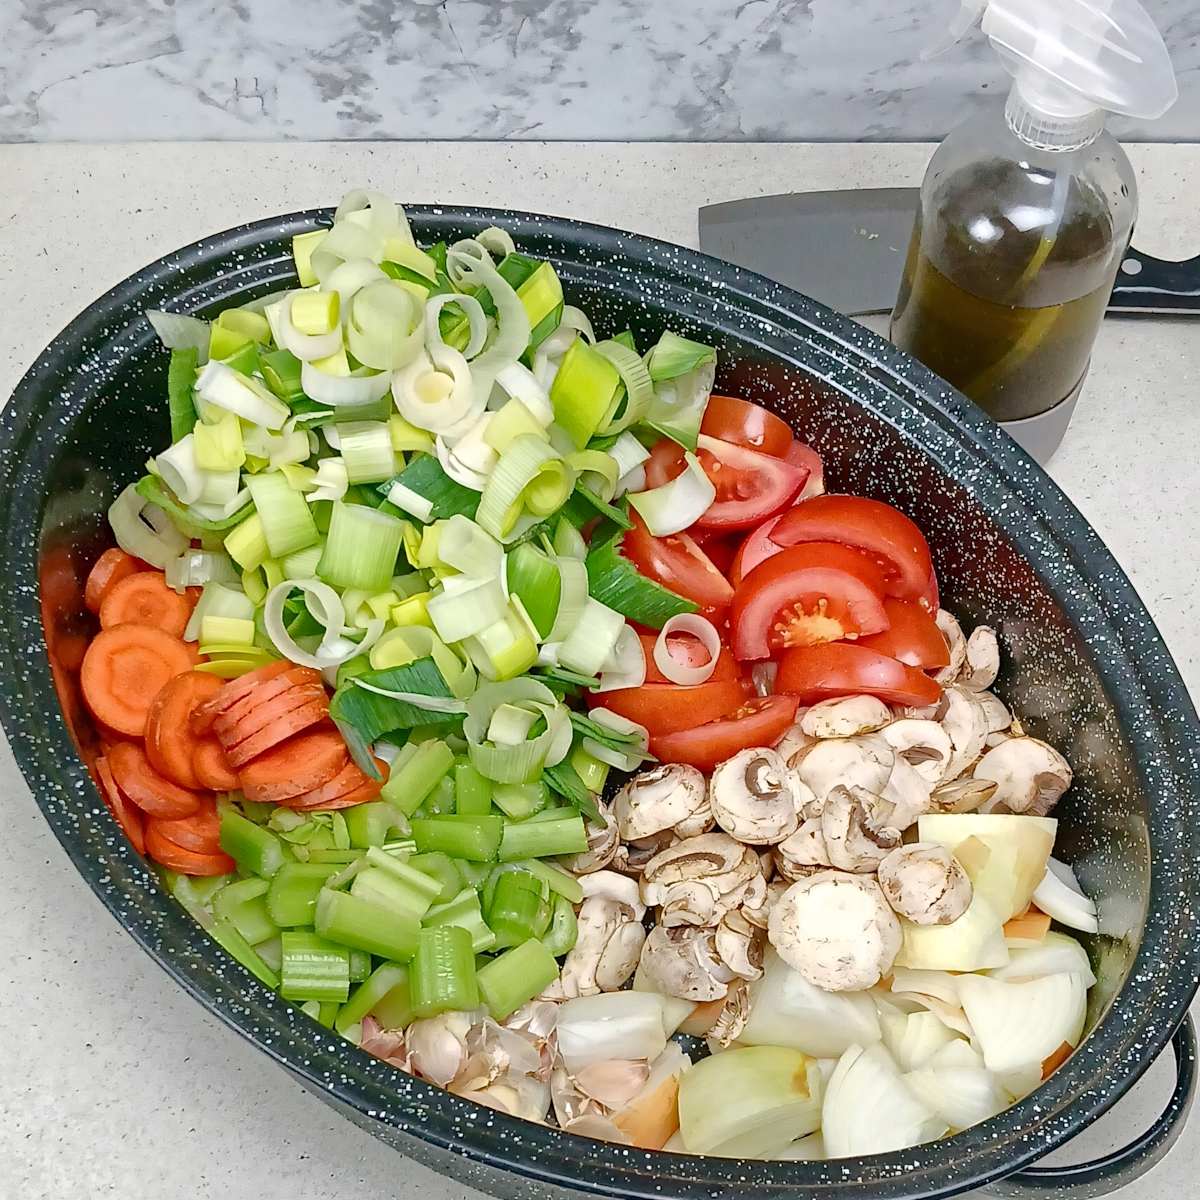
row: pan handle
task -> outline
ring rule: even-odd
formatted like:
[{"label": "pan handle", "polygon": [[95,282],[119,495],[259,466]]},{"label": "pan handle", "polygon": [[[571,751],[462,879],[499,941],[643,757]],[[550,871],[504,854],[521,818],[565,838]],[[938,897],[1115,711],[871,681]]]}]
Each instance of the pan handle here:
[{"label": "pan handle", "polygon": [[1123,313],[1136,315],[1195,314],[1200,312],[1200,257],[1182,261],[1162,260],[1131,247],[1125,255],[1119,268],[1109,306]]},{"label": "pan handle", "polygon": [[1139,1178],[1161,1159],[1174,1144],[1192,1104],[1196,1086],[1197,1035],[1191,1016],[1186,1015],[1172,1038],[1177,1077],[1170,1100],[1165,1110],[1147,1130],[1127,1145],[1101,1158],[1082,1164],[1058,1167],[1029,1167],[989,1186],[986,1190],[988,1195],[1023,1198],[1049,1196],[1080,1200],[1107,1195]]}]

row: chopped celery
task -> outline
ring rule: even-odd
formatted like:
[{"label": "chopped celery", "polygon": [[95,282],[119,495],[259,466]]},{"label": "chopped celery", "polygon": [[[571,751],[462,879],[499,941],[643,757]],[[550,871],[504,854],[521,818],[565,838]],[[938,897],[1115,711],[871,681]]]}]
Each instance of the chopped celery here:
[{"label": "chopped celery", "polygon": [[430,898],[380,867],[368,867],[355,873],[349,893],[356,898],[370,902],[395,915],[405,918],[419,921],[430,906]]},{"label": "chopped celery", "polygon": [[458,815],[469,816],[489,815],[492,811],[492,785],[471,763],[459,763],[454,767],[455,811]]},{"label": "chopped celery", "polygon": [[561,895],[555,895],[552,909],[552,914],[549,926],[542,938],[543,943],[548,952],[559,958],[570,951],[575,945],[578,934],[578,926],[575,911],[571,902]]},{"label": "chopped celery", "polygon": [[312,924],[319,892],[330,877],[340,869],[337,863],[310,863],[285,862],[272,878],[266,897],[267,911],[273,922],[280,927],[292,927]]},{"label": "chopped celery", "polygon": [[360,983],[367,979],[371,972],[372,956],[367,952],[351,948],[349,952],[350,974],[350,981]]},{"label": "chopped celery", "polygon": [[582,817],[578,813],[568,816],[534,822],[505,823],[499,853],[500,861],[507,862],[522,859],[581,853],[587,849],[587,837]]},{"label": "chopped celery", "polygon": [[[453,857],[475,862],[493,861],[497,855],[505,829],[500,816],[468,816],[445,815],[432,818],[412,820],[412,835],[420,853],[439,851]],[[531,857],[531,853],[513,857]]]},{"label": "chopped celery", "polygon": [[454,761],[453,754],[443,741],[438,740],[422,743],[403,764],[395,763],[381,794],[384,800],[394,805],[409,817],[415,812],[450,770]]},{"label": "chopped celery", "polygon": [[[367,1015],[375,1015],[384,1028],[395,1029],[404,1028],[413,1018],[409,988],[409,967],[400,964],[385,962],[375,969],[370,975],[353,993],[339,1011],[335,1024],[337,1031],[345,1035]],[[385,1020],[380,1012],[381,1008],[386,1010],[389,1019]]]},{"label": "chopped celery", "polygon": [[168,402],[172,442],[177,442],[192,432],[197,422],[193,392],[199,351],[193,346],[172,349],[168,369]]},{"label": "chopped celery", "polygon": [[431,904],[439,900],[443,887],[439,880],[428,873],[420,870],[410,862],[402,860],[376,846],[367,850],[366,860],[371,866],[381,869],[415,893]]},{"label": "chopped celery", "polygon": [[218,893],[213,902],[213,910],[216,915],[228,920],[251,945],[268,940],[279,933],[279,928],[269,915],[265,897],[269,885],[266,880],[255,878],[234,882]]},{"label": "chopped celery", "polygon": [[621,378],[615,367],[581,338],[576,338],[564,355],[551,387],[550,396],[556,422],[573,441],[577,449],[584,448],[619,400]]},{"label": "chopped celery", "polygon": [[575,904],[581,903],[584,897],[583,889],[576,878],[563,869],[537,859],[520,860],[516,865],[532,874],[547,885],[549,889],[569,902]]},{"label": "chopped celery", "polygon": [[284,931],[282,938],[282,964],[280,993],[284,998],[295,1001],[343,1002],[348,998],[350,957],[346,949],[308,931]]},{"label": "chopped celery", "polygon": [[324,888],[318,898],[315,916],[315,927],[318,934],[344,946],[361,949],[384,958],[407,962],[415,948],[419,925],[415,919],[403,917],[375,903],[344,893]]},{"label": "chopped celery", "polygon": [[409,981],[413,1011],[418,1018],[431,1017],[447,1011],[469,1011],[479,1006],[479,991],[477,986],[471,935],[466,929],[453,924],[421,929],[412,962]]},{"label": "chopped celery", "polygon": [[540,933],[545,924],[542,911],[545,907],[547,917],[550,912],[543,898],[543,883],[529,872],[522,870],[511,870],[499,875],[487,907],[486,920],[495,935],[497,948],[505,948],[518,945]]},{"label": "chopped celery", "polygon": [[219,835],[221,848],[234,859],[241,871],[268,879],[272,878],[286,862],[289,856],[280,840],[268,830],[255,824],[229,807],[222,815]]},{"label": "chopped celery", "polygon": [[363,589],[372,595],[388,587],[393,576],[404,533],[404,522],[366,506],[334,502],[327,540],[318,568],[318,576],[335,587]]},{"label": "chopped celery", "polygon": [[546,785],[541,780],[530,783],[520,784],[496,783],[493,789],[492,799],[496,806],[508,818],[519,821],[545,808],[549,799]]},{"label": "chopped celery", "polygon": [[376,801],[348,808],[344,814],[349,832],[352,847],[365,848],[382,846],[387,839],[387,833],[396,824],[397,816],[391,805],[382,801]]},{"label": "chopped celery", "polygon": [[[431,908],[423,919],[422,926],[429,928],[445,925],[461,926],[471,934],[472,948],[475,953],[481,953],[495,948],[496,936],[485,922],[482,913],[479,895],[473,887],[462,888],[449,902]],[[460,863],[458,867],[460,873],[471,864]],[[486,873],[488,868],[480,867]]]},{"label": "chopped celery", "polygon": [[261,982],[272,989],[278,988],[280,983],[279,975],[272,969],[229,921],[218,917],[206,931],[215,941]]},{"label": "chopped celery", "polygon": [[433,898],[433,904],[445,904],[455,897],[462,888],[463,880],[452,859],[443,853],[435,852],[423,854],[417,854],[408,859],[407,866],[429,876],[432,880],[439,884],[439,891]]},{"label": "chopped celery", "polygon": [[532,939],[511,949],[480,968],[476,974],[479,993],[494,1020],[502,1021],[556,980],[559,974],[558,965],[553,955],[539,940]]}]

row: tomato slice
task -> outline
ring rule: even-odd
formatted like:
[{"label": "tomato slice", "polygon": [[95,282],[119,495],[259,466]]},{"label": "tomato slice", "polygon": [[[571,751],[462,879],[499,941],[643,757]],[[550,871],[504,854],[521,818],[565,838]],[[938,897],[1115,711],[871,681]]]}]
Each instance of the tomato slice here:
[{"label": "tomato slice", "polygon": [[690,764],[704,771],[710,771],[723,761],[746,748],[772,745],[794,721],[799,701],[795,696],[773,695],[768,697],[751,699],[725,718],[650,739],[650,750],[663,762]]},{"label": "tomato slice", "polygon": [[777,525],[772,536],[781,545],[789,546],[807,542],[838,542],[864,552],[883,569],[888,595],[936,606],[936,582],[928,544],[917,525],[893,506],[867,497],[828,494],[809,498],[796,505]]},{"label": "tomato slice", "polygon": [[805,443],[794,440],[783,456],[785,461],[809,471],[809,476],[798,499],[803,500],[825,493],[823,460],[819,454]]},{"label": "tomato slice", "polygon": [[735,656],[743,661],[763,659],[779,648],[810,645],[876,633],[888,628],[883,602],[883,573],[861,553],[836,543],[812,542],[783,550],[751,570],[736,591],[731,612],[732,645]]},{"label": "tomato slice", "polygon": [[643,575],[697,604],[707,614],[722,614],[729,606],[733,597],[733,588],[693,538],[687,532],[661,538],[652,537],[635,509],[628,514],[634,526],[626,532],[621,544],[621,551]]},{"label": "tomato slice", "polygon": [[[684,666],[697,667],[709,661],[707,650],[697,638],[689,634],[679,633],[668,637],[668,644],[673,657]],[[653,657],[658,634],[639,633],[646,662],[646,684],[671,684],[658,668]],[[726,680],[738,680],[741,676],[739,666],[726,646],[722,647],[712,674],[707,682]],[[598,693],[595,697],[597,704],[603,704],[606,693]]]},{"label": "tomato slice", "polygon": [[889,621],[889,629],[860,640],[859,644],[906,664],[926,670],[937,670],[948,665],[950,660],[948,645],[932,616],[919,604],[888,597],[883,602]]},{"label": "tomato slice", "polygon": [[801,704],[811,704],[827,698],[845,695],[869,694],[892,704],[920,706],[937,703],[943,691],[933,679],[916,669],[866,647],[844,641],[788,649],[782,656],[775,686],[780,691],[796,696]]},{"label": "tomato slice", "polygon": [[729,579],[735,590],[748,573],[767,559],[784,549],[771,539],[770,533],[781,518],[777,516],[769,519],[748,535],[738,549],[729,572]]},{"label": "tomato slice", "polygon": [[720,530],[695,527],[692,535],[712,564],[722,575],[728,579],[733,562],[740,545],[739,535],[735,533],[727,534]]},{"label": "tomato slice", "polygon": [[691,686],[658,683],[588,695],[589,706],[604,707],[644,726],[651,735],[671,733],[716,720],[731,713],[743,703],[751,686],[747,680],[736,678],[715,680]]},{"label": "tomato slice", "polygon": [[[734,530],[750,528],[787,507],[801,491],[808,477],[804,469],[754,450],[701,434],[697,458],[716,490],[715,501],[697,522],[697,526],[717,530]],[[661,486],[681,473],[684,467],[684,451],[677,443],[659,441],[646,464],[647,488]]]},{"label": "tomato slice", "polygon": [[760,405],[744,400],[715,394],[710,396],[701,427],[701,432],[711,437],[746,447],[776,457],[784,457],[793,441],[792,431],[786,422]]}]

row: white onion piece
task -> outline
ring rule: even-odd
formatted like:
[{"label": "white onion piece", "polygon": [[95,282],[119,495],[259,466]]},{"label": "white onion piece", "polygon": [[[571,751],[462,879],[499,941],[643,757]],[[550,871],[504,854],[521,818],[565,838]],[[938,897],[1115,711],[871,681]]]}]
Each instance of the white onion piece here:
[{"label": "white onion piece", "polygon": [[437,434],[451,431],[469,419],[473,421],[483,410],[483,404],[476,402],[470,366],[461,354],[440,344],[435,354],[423,353],[407,366],[396,371],[392,378],[392,392],[398,410],[405,419],[418,428]]},{"label": "white onion piece", "polygon": [[334,269],[321,286],[321,291],[338,293],[342,321],[346,324],[350,309],[350,302],[357,292],[370,283],[378,281],[390,282],[388,277],[376,263],[366,258],[346,260]]},{"label": "white onion piece", "polygon": [[389,490],[387,500],[424,523],[428,523],[431,519],[433,508],[433,502],[399,482],[397,482]]},{"label": "white onion piece", "polygon": [[640,638],[627,623],[618,638],[612,654],[606,664],[600,677],[600,685],[595,691],[602,693],[608,691],[641,686],[645,683],[647,665]]},{"label": "white onion piece", "polygon": [[467,318],[469,330],[468,342],[461,352],[468,360],[479,354],[485,344],[488,330],[487,317],[478,299],[472,295],[461,293],[446,293],[430,297],[424,310],[425,342],[428,347],[445,344],[441,333],[439,320],[442,309],[451,304],[458,306]]},{"label": "white onion piece", "polygon": [[1039,909],[1062,924],[1089,933],[1096,933],[1099,928],[1096,905],[1084,895],[1070,867],[1051,858],[1045,875],[1034,892],[1033,899]]},{"label": "white onion piece", "polygon": [[[385,623],[381,620],[371,621],[361,641],[355,643],[341,637],[345,623],[345,610],[341,599],[331,586],[315,579],[284,580],[271,589],[264,601],[264,626],[276,649],[292,662],[319,670],[340,665],[370,648],[383,632]],[[293,590],[304,591],[309,611],[315,620],[326,628],[315,653],[306,652],[289,634],[283,621],[283,606]]]},{"label": "white onion piece", "polygon": [[843,1054],[826,1088],[822,1112],[822,1130],[826,1152],[830,1158],[856,1157],[905,1149],[931,1141],[944,1135],[950,1127],[905,1082],[898,1068],[882,1044],[876,1043],[867,1048],[852,1046]]},{"label": "white onion piece", "polygon": [[[158,569],[163,569],[188,548],[189,540],[176,529],[167,514],[142,498],[131,484],[120,493],[108,510],[108,518],[118,545],[127,553],[142,559]],[[152,517],[156,520],[155,527],[148,524]]]},{"label": "white onion piece", "polygon": [[666,1047],[665,1021],[662,1000],[657,994],[637,991],[617,991],[567,1000],[559,1006],[557,1026],[558,1048],[568,1072],[574,1073],[594,1062],[614,1060],[654,1060]]},{"label": "white onion piece", "polygon": [[753,664],[751,671],[751,677],[757,697],[767,697],[773,693],[778,670],[778,663],[773,661],[766,661]]},{"label": "white onion piece", "polygon": [[1066,1043],[1077,1045],[1082,1032],[1086,1009],[1086,989],[1081,976],[1073,972],[1050,975],[1019,983],[1005,982],[979,975],[965,975],[958,978],[959,996],[989,1070],[1000,1073],[1042,1062]]},{"label": "white onion piece", "polygon": [[897,1013],[881,1016],[881,1025],[885,1044],[902,1071],[908,1072],[924,1067],[934,1055],[949,1042],[961,1039],[931,1011],[923,1010],[910,1014]]},{"label": "white onion piece", "polygon": [[317,402],[335,407],[346,405],[359,405],[373,402],[386,395],[392,382],[391,376],[386,370],[364,375],[337,376],[325,373],[308,362],[301,362],[301,385],[305,394]]},{"label": "white onion piece", "polygon": [[630,493],[629,500],[642,518],[651,534],[656,537],[671,536],[688,528],[704,515],[715,499],[716,490],[697,458],[691,452],[685,452],[685,469],[679,476],[660,487],[638,493]]},{"label": "white onion piece", "polygon": [[750,984],[750,1010],[748,1019],[738,1038],[739,1042],[749,1045],[774,1045],[791,1047],[818,1058],[836,1058],[853,1045],[871,1044],[881,1037],[880,1023],[869,994],[862,992],[828,992],[813,986],[769,948],[764,958],[762,978]]},{"label": "white onion piece", "polygon": [[[700,684],[708,680],[714,672],[721,650],[720,635],[710,621],[694,613],[683,613],[672,617],[664,624],[655,643],[653,654],[655,663],[659,670],[670,682],[684,686]],[[703,665],[694,667],[683,664],[672,655],[669,643],[670,635],[684,633],[696,637],[704,647],[710,659]]]},{"label": "white onion piece", "polygon": [[293,303],[300,292],[292,292],[285,297],[278,312],[279,335],[284,348],[303,361],[325,358],[335,354],[342,349],[342,331],[339,325],[326,334],[308,335],[298,330],[293,323],[291,313]]},{"label": "white onion piece", "polygon": [[550,403],[548,391],[529,368],[517,361],[504,367],[496,373],[495,382],[506,395],[521,402],[538,422],[547,427],[553,420],[553,410]]},{"label": "white onion piece", "polygon": [[159,310],[147,309],[145,314],[163,345],[169,349],[181,349],[194,348],[198,351],[197,365],[207,363],[210,338],[210,324],[202,319],[181,314],[174,314]]},{"label": "white onion piece", "polygon": [[1008,1107],[1008,1098],[993,1072],[977,1067],[927,1067],[907,1073],[903,1080],[921,1100],[954,1130],[966,1129],[989,1119]]},{"label": "white onion piece", "polygon": [[1007,982],[1022,981],[1050,974],[1074,972],[1082,977],[1085,988],[1091,988],[1096,982],[1086,951],[1073,937],[1052,930],[1036,945],[1010,949],[1010,961],[1005,966],[988,971],[989,977]]}]

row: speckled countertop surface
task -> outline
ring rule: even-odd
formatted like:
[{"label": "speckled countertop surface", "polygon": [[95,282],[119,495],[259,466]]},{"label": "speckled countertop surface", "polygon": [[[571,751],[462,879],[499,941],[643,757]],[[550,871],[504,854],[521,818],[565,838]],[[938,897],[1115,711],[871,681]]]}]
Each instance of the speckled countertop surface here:
[{"label": "speckled countertop surface", "polygon": [[[0,982],[0,1074],[0,1193],[35,1200],[75,1195],[146,1200],[184,1195],[227,1200],[417,1196],[446,1200],[476,1195],[404,1159],[337,1117],[178,990],[121,930],[79,879],[42,820],[5,745],[0,742],[0,777],[7,835],[0,843],[0,951],[8,968]],[[0,225],[0,272],[13,320],[0,325],[0,397],[5,397],[44,344],[89,301],[137,267],[180,245],[244,220],[336,201],[345,188],[366,183],[405,199],[508,206],[596,220],[694,246],[697,206],[757,192],[917,183],[930,149],[923,146],[460,144],[307,145],[0,146],[0,175],[6,182]],[[1194,497],[1199,479],[1200,411],[1193,398],[1200,371],[1200,324],[1109,320],[1100,338],[1091,376],[1071,430],[1050,470],[1108,543],[1141,592],[1195,695],[1200,694],[1200,640],[1191,614],[1200,561],[1193,551],[1200,528]],[[1200,147],[1140,146],[1131,151],[1144,192],[1137,243],[1149,253],[1178,258],[1200,250],[1193,197],[1200,180]],[[1169,1068],[1162,1062],[1121,1106],[1056,1157],[1067,1162],[1107,1151],[1158,1113],[1169,1087]],[[1121,1195],[1122,1200],[1189,1195],[1200,1164],[1200,1123],[1194,1123],[1165,1162]]]}]

